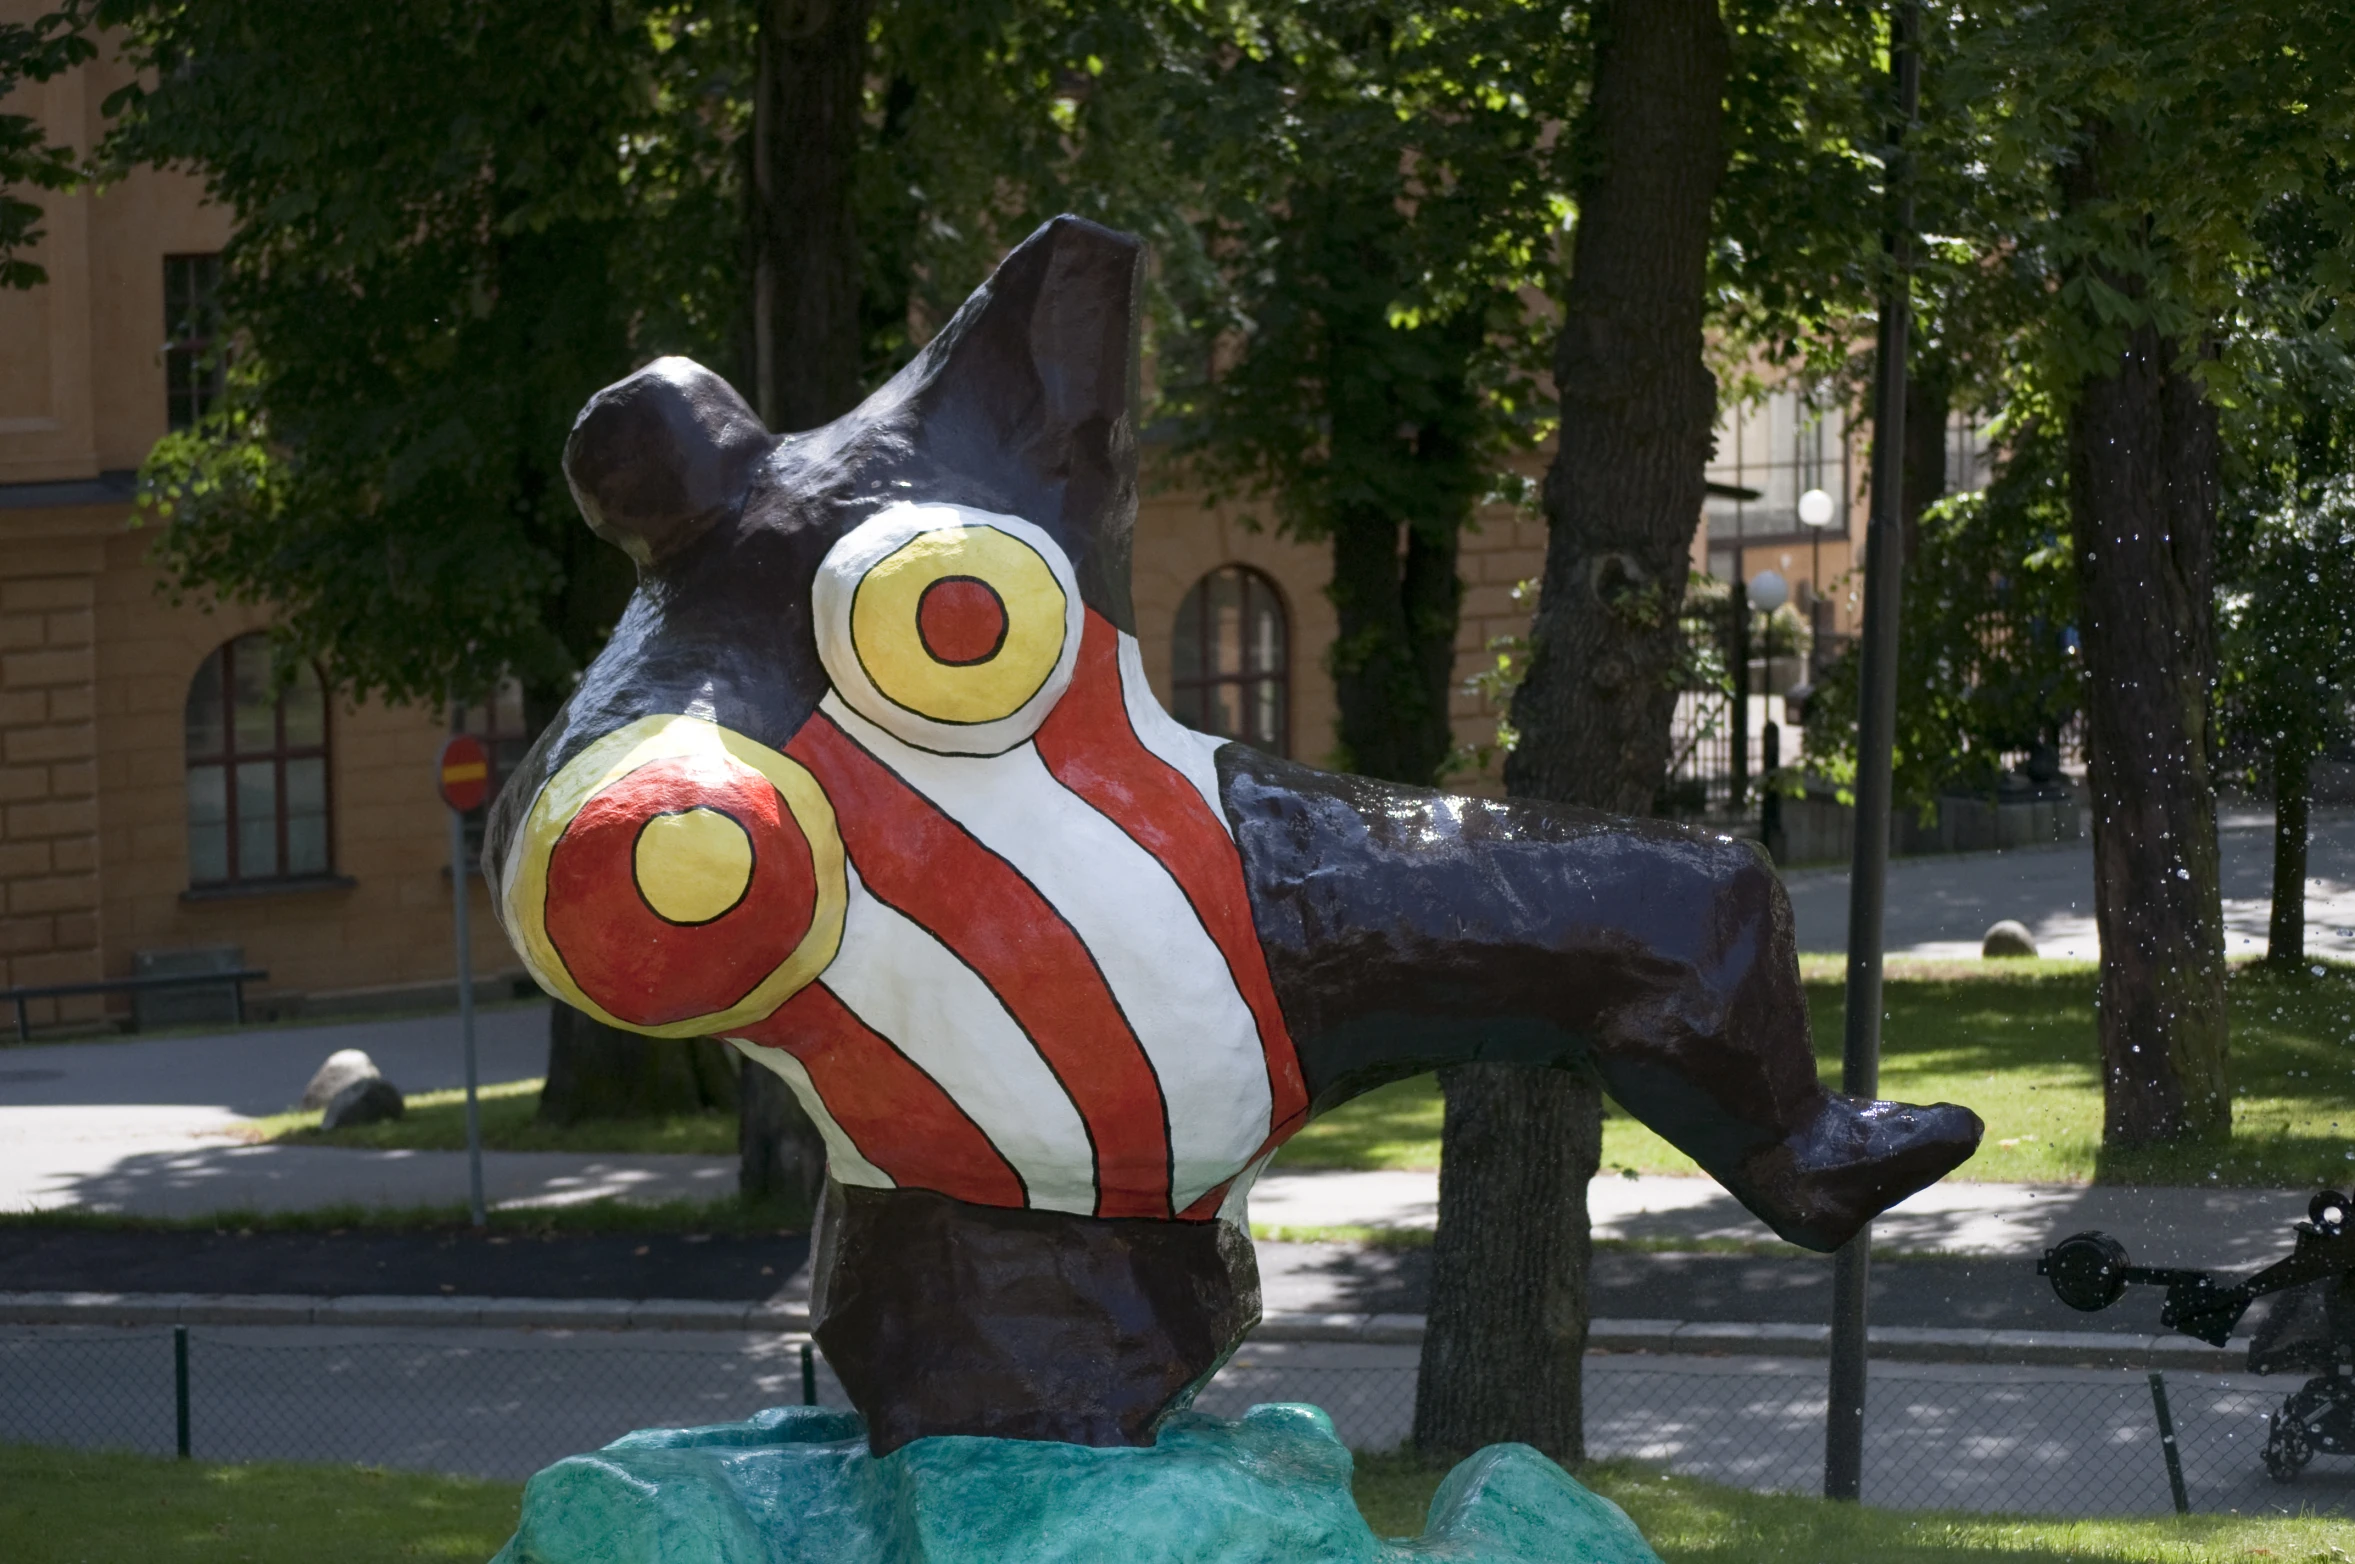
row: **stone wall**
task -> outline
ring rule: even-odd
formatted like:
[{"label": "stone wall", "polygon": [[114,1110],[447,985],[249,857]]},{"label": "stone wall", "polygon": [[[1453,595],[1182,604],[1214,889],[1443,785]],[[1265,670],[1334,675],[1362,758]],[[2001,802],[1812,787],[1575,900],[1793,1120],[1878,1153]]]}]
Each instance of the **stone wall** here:
[{"label": "stone wall", "polygon": [[[30,528],[0,531],[0,775],[0,946],[8,986],[33,986],[88,981],[102,976],[94,702],[94,568],[102,551],[89,539],[49,536]],[[95,999],[43,1002],[31,1016],[36,1023],[52,1019],[93,1014]]]}]

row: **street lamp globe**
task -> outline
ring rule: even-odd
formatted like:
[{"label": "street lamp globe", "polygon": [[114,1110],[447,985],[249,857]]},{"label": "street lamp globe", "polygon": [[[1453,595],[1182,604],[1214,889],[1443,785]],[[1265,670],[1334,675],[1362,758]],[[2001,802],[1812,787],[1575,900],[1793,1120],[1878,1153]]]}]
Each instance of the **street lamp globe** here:
[{"label": "street lamp globe", "polygon": [[1797,502],[1797,517],[1803,525],[1812,528],[1828,527],[1834,519],[1835,503],[1832,496],[1822,488],[1811,488],[1800,495]]},{"label": "street lamp globe", "polygon": [[1752,608],[1759,612],[1772,613],[1783,606],[1789,599],[1789,585],[1779,572],[1770,569],[1761,572],[1750,580],[1747,589],[1748,600]]}]

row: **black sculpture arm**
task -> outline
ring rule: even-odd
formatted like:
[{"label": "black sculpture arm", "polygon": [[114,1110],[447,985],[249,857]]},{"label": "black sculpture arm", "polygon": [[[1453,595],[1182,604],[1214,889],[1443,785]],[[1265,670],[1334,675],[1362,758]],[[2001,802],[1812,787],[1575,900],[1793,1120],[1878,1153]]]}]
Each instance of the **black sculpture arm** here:
[{"label": "black sculpture arm", "polygon": [[1316,771],[1231,745],[1221,753],[1221,789],[1242,853],[1260,940],[1318,1113],[1387,1081],[1473,1059],[1591,1069],[1620,1105],[1689,1155],[1787,1239],[1817,1249],[1835,1248],[1880,1210],[1940,1177],[1975,1150],[1982,1125],[1966,1108],[1861,1103],[1825,1092],[1816,1077],[1787,897],[1765,858],[1749,845],[1664,823],[1625,821],[1562,805],[1452,797]]}]

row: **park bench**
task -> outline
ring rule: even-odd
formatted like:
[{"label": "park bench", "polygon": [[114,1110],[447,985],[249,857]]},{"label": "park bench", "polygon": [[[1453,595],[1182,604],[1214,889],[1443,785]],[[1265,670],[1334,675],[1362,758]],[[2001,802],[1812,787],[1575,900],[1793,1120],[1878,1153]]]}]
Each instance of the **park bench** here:
[{"label": "park bench", "polygon": [[134,993],[162,990],[227,986],[231,992],[236,1021],[241,1025],[245,1018],[245,984],[268,979],[266,969],[240,968],[231,970],[147,975],[87,982],[7,988],[5,995],[14,1004],[17,1035],[20,1042],[30,1042],[29,1001],[121,992]]}]

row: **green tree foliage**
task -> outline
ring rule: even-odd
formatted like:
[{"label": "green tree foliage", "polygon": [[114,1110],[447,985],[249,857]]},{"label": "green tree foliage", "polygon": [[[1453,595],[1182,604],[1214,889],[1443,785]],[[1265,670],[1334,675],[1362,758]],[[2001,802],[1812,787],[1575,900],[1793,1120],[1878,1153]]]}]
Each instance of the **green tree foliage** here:
[{"label": "green tree foliage", "polygon": [[[2355,738],[2349,703],[2355,699],[2355,362],[2348,353],[2349,320],[2332,276],[2330,203],[2297,196],[2279,203],[2259,231],[2266,247],[2241,311],[2252,341],[2244,393],[2231,419],[2221,570],[2219,732],[2227,756],[2253,788],[2270,788],[2275,804],[2274,878],[2267,959],[2294,968],[2304,960],[2305,882],[2312,765],[2317,757]],[[2343,169],[2329,193],[2346,188]]]},{"label": "green tree foliage", "polygon": [[[2040,747],[2055,750],[2082,700],[2068,498],[2062,456],[2050,434],[2032,426],[2011,431],[2009,456],[1988,488],[1947,497],[1924,513],[1911,540],[1899,633],[1898,714],[1894,737],[1894,792],[1900,805],[1927,813],[1944,793],[1984,794],[1994,788],[2009,764]],[[1831,662],[1808,699],[1805,750],[1810,770],[1844,788],[1854,778],[1859,667],[1853,654]]]},{"label": "green tree foliage", "polygon": [[316,7],[293,0],[234,6],[125,5],[108,12],[148,84],[117,95],[113,159],[190,167],[238,217],[221,304],[233,331],[227,406],[156,448],[145,474],[163,565],[185,589],[275,604],[283,646],[320,661],[347,690],[409,700],[482,690],[510,672],[553,692],[608,633],[630,585],[627,563],[582,528],[557,466],[570,417],[589,393],[658,351],[709,351],[728,331],[737,226],[727,145],[735,103],[728,74],[745,50],[727,25],[683,12],[632,5]]},{"label": "green tree foliage", "polygon": [[1192,472],[1219,493],[1264,497],[1286,532],[1330,543],[1339,632],[1329,657],[1340,709],[1341,764],[1366,773],[1419,784],[1436,781],[1453,748],[1448,716],[1459,601],[1458,538],[1476,506],[1548,426],[1536,374],[1549,330],[1531,297],[1551,281],[1563,205],[1549,113],[1567,95],[1577,49],[1558,12],[1529,4],[1459,9],[1354,0],[1314,9],[1267,7],[1231,18],[1224,63],[1189,80],[1172,116],[1197,152],[1199,265],[1174,283],[1185,337],[1169,340],[1160,372]]},{"label": "green tree foliage", "polygon": [[[67,189],[76,179],[80,164],[71,147],[50,142],[33,115],[19,112],[0,113],[0,289],[29,289],[46,281],[46,271],[23,255],[42,238],[42,207],[19,191]],[[86,31],[91,0],[74,0],[69,5],[26,22],[0,21],[0,99],[5,99],[25,83],[43,83],[93,57],[96,50]]]},{"label": "green tree foliage", "polygon": [[2355,701],[2355,475],[2342,475],[2300,491],[2280,505],[2244,519],[2219,606],[2222,652],[2219,697],[2224,738],[2238,747],[2252,783],[2272,789],[2276,806],[2274,901],[2268,955],[2276,965],[2295,966],[2303,961],[2304,886],[2311,762],[2355,736],[2350,707]]},{"label": "green tree foliage", "polygon": [[[1985,783],[1985,761],[2069,705],[2049,626],[2064,612],[2077,630],[2104,961],[2103,1040],[2110,1137],[2116,1145],[2221,1131],[2231,1114],[2212,771],[2219,644],[2214,596],[2228,540],[2218,518],[2228,450],[2256,414],[2279,337],[2314,332],[2328,309],[2293,327],[2264,299],[2269,224],[2287,201],[2311,217],[2306,278],[2315,299],[2345,296],[2355,235],[2337,180],[2355,143],[2355,29],[2321,0],[2170,1],[2127,8],[2093,0],[2053,4],[1932,9],[1918,204],[1930,254],[1916,293],[1927,327],[1917,367],[1939,396],[2003,409],[2018,441],[2002,484],[1923,523],[1908,581],[1907,626],[1909,692],[1900,759],[1915,796],[1947,782]],[[1836,755],[1842,691],[1828,690],[1814,738],[1819,752]]]}]

